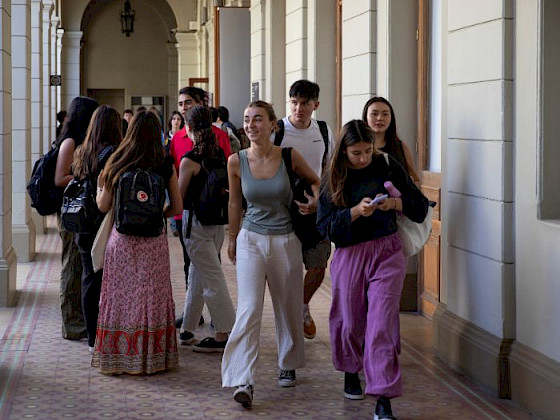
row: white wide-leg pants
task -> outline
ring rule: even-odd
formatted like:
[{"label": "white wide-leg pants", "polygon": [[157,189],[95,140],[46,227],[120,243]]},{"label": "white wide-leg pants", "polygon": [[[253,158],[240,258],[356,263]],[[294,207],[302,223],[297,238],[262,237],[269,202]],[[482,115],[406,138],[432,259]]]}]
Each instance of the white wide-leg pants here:
[{"label": "white wide-leg pants", "polygon": [[305,366],[305,360],[302,316],[303,286],[303,277],[301,244],[294,233],[275,235],[265,235],[242,229],[237,238],[236,260],[238,289],[238,305],[235,323],[224,352],[222,363],[222,387],[232,387],[254,383],[259,350],[259,340],[266,282],[268,284],[275,316],[279,368],[283,370],[293,370]]}]

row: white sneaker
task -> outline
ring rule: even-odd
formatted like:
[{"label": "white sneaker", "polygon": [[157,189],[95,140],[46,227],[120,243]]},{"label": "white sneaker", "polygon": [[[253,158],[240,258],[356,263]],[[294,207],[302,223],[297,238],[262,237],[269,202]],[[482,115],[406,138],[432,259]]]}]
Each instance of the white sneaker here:
[{"label": "white sneaker", "polygon": [[94,353],[94,349],[96,349],[92,346],[88,346],[88,348],[89,354],[93,355],[92,354]]},{"label": "white sneaker", "polygon": [[252,407],[253,395],[253,385],[243,385],[237,387],[233,394],[233,397],[236,402],[240,403],[243,407],[248,408]]}]

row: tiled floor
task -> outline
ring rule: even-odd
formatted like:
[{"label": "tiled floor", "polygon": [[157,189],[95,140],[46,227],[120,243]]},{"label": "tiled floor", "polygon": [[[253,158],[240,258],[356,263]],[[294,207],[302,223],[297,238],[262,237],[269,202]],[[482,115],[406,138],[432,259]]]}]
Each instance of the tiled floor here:
[{"label": "tiled floor", "polygon": [[[79,342],[63,340],[61,335],[58,287],[60,242],[51,219],[49,233],[38,237],[38,257],[33,264],[18,264],[18,280],[19,300],[17,308],[0,309],[0,419],[139,419],[143,418],[158,419],[236,419],[255,418],[278,419],[371,419],[375,403],[371,396],[361,401],[346,401],[342,395],[343,375],[332,368],[328,337],[327,318],[330,302],[329,279],[312,300],[312,313],[318,325],[317,338],[306,341],[307,367],[298,371],[298,385],[294,388],[277,388],[276,383],[277,372],[274,324],[270,302],[267,295],[262,329],[260,362],[253,409],[245,410],[232,400],[232,390],[220,388],[220,354],[195,354],[189,346],[180,346],[180,368],[175,371],[148,376],[104,376],[91,367],[85,339]],[[403,314],[401,318],[403,336],[401,361],[405,386],[403,397],[393,400],[393,410],[400,420],[409,419],[532,419],[532,415],[508,401],[496,399],[464,378],[452,372],[435,357],[431,345],[431,323],[419,315]],[[177,238],[169,237],[176,311],[181,312],[185,291],[181,273],[182,267],[180,246]],[[236,298],[235,268],[224,258],[224,267],[232,296]],[[197,336],[202,339],[208,332],[207,323],[197,331]]]}]

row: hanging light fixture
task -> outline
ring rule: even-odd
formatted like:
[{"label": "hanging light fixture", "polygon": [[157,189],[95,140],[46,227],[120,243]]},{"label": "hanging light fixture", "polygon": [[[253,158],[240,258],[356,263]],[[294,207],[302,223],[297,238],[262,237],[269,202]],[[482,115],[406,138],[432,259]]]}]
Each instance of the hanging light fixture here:
[{"label": "hanging light fixture", "polygon": [[132,10],[131,5],[129,0],[126,0],[124,6],[124,11],[121,12],[121,20],[122,32],[126,34],[127,37],[130,37],[130,34],[133,33],[134,19],[135,12]]}]

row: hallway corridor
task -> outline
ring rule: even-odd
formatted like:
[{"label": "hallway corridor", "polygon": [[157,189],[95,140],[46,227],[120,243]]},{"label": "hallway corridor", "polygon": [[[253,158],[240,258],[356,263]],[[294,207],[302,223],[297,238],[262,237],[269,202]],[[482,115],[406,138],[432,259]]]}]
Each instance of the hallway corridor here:
[{"label": "hallway corridor", "polygon": [[[232,400],[232,390],[220,388],[220,354],[193,353],[191,346],[179,346],[180,368],[174,371],[148,376],[104,376],[91,367],[86,341],[68,341],[61,338],[61,318],[59,306],[60,240],[51,217],[47,234],[37,236],[38,257],[34,263],[18,264],[18,282],[19,302],[16,308],[0,309],[0,419],[174,419],[239,419],[254,418],[277,419],[371,419],[375,404],[372,396],[360,401],[349,401],[342,396],[343,375],[332,368],[327,322],[330,300],[330,285],[327,280],[312,301],[311,307],[318,329],[317,338],[306,341],[307,366],[297,372],[298,385],[294,388],[278,388],[276,384],[277,369],[274,321],[269,296],[266,297],[261,342],[261,355],[253,409],[245,410]],[[393,410],[398,419],[532,419],[531,415],[508,401],[495,398],[444,366],[433,354],[431,322],[422,317],[410,314],[402,314],[402,363],[404,382],[404,396],[393,401]],[[176,311],[180,313],[185,295],[180,246],[177,238],[169,236],[173,286]],[[224,258],[223,264],[232,296],[236,302],[235,268]],[[210,318],[205,308],[206,323],[195,334],[201,340],[208,332]]]}]

